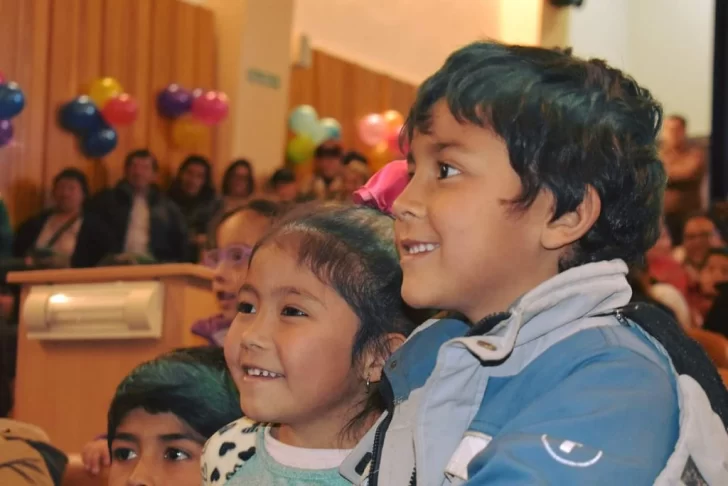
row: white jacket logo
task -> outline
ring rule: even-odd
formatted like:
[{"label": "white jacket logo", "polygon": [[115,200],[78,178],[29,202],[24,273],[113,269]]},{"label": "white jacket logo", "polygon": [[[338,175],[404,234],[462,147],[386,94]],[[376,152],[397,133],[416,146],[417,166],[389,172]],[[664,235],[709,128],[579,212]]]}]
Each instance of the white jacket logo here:
[{"label": "white jacket logo", "polygon": [[558,447],[558,452],[554,450],[546,434],[542,434],[541,440],[546,450],[551,457],[558,462],[567,466],[583,468],[591,466],[595,464],[601,459],[603,452],[600,450],[592,457],[584,461],[576,461],[563,456],[565,455],[569,455],[574,451],[583,447],[583,445],[579,443],[567,440],[562,442]]}]

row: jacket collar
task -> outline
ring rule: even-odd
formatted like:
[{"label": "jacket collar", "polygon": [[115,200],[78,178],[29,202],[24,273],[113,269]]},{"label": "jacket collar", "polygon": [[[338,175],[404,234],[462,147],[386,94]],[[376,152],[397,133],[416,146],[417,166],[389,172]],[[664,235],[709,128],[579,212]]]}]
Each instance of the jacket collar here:
[{"label": "jacket collar", "polygon": [[524,295],[514,303],[506,314],[491,316],[473,326],[474,330],[479,329],[486,332],[482,336],[473,335],[460,339],[476,356],[487,361],[503,359],[516,348],[533,341],[561,327],[589,317],[605,313],[628,304],[632,293],[626,278],[627,266],[621,259],[587,264],[567,270],[548,280]]}]

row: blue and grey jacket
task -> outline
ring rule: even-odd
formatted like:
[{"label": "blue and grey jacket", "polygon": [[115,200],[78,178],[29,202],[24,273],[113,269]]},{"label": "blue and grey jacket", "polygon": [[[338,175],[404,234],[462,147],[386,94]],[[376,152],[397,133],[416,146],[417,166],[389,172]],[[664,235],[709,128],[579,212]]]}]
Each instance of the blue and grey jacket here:
[{"label": "blue and grey jacket", "polygon": [[728,485],[728,434],[700,385],[688,375],[679,375],[663,346],[618,310],[627,305],[632,293],[626,280],[627,266],[621,261],[591,263],[561,273],[520,298],[506,314],[491,316],[471,327],[455,318],[426,322],[387,362],[383,389],[392,406],[341,467],[342,474],[355,484],[382,485],[442,485],[587,484],[591,485],[694,484]]}]

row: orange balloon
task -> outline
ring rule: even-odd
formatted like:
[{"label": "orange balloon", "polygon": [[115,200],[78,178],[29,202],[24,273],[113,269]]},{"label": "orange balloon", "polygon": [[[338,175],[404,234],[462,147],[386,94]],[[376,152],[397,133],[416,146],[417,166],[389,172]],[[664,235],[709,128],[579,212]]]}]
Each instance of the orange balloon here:
[{"label": "orange balloon", "polygon": [[389,149],[388,141],[382,141],[369,151],[368,158],[369,164],[373,173],[378,171],[387,164],[395,159]]},{"label": "orange balloon", "polygon": [[391,133],[395,130],[398,130],[404,123],[404,119],[402,114],[395,110],[388,110],[382,114],[383,118],[384,118],[388,128],[388,132]]}]

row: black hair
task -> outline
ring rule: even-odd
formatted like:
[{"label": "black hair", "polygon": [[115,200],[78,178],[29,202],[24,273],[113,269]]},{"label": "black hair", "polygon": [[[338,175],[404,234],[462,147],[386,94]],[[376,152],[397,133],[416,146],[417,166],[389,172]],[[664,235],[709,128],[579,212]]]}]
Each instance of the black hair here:
[{"label": "black hair", "polygon": [[89,186],[87,178],[83,172],[78,169],[74,168],[65,168],[56,175],[53,180],[53,188],[55,189],[56,185],[62,180],[66,179],[73,180],[79,183],[81,187],[84,197],[88,197],[89,193]]},{"label": "black hair", "polygon": [[222,192],[225,196],[229,195],[231,182],[236,169],[240,167],[245,167],[248,171],[247,180],[249,191],[246,197],[254,193],[255,189],[255,183],[252,164],[247,159],[237,159],[228,166],[224,173],[222,181]]},{"label": "black hair", "polygon": [[505,45],[494,42],[476,42],[453,53],[441,68],[421,85],[402,132],[403,140],[411,141],[415,131],[429,133],[433,106],[442,99],[457,120],[490,129],[502,139],[507,147],[512,168],[519,175],[523,189],[521,195],[511,202],[516,209],[527,209],[544,188],[552,193],[555,200],[553,219],[576,209],[583,200],[590,185],[601,199],[601,213],[593,226],[579,241],[575,242],[560,263],[560,270],[591,262],[621,258],[628,262],[636,260],[652,246],[659,236],[659,225],[666,175],[657,153],[656,138],[661,124],[662,108],[648,91],[622,72],[609,66],[602,59],[582,60],[560,50]]},{"label": "black hair", "polygon": [[285,184],[296,183],[296,178],[294,172],[288,168],[280,168],[274,172],[269,181],[270,186],[274,189],[279,186]]},{"label": "black hair", "polygon": [[338,157],[342,157],[342,150],[341,146],[337,144],[324,143],[316,147],[314,154],[314,158]]},{"label": "black hair", "polygon": [[347,165],[353,161],[357,161],[361,162],[366,165],[368,165],[368,161],[366,157],[362,154],[358,152],[354,151],[349,151],[344,154],[342,158],[342,164]]},{"label": "black hair", "polygon": [[711,256],[719,256],[728,258],[728,247],[714,247],[709,250],[707,255],[706,260]]},{"label": "black hair", "polygon": [[265,199],[253,199],[243,205],[224,213],[216,223],[212,225],[208,234],[208,249],[212,249],[217,247],[217,232],[220,226],[234,215],[244,211],[251,211],[274,222],[290,209],[288,205]]},{"label": "black hair", "polygon": [[[207,201],[215,198],[215,191],[212,179],[212,169],[210,163],[206,158],[199,155],[190,155],[184,159],[177,171],[175,177],[170,185],[168,192],[168,196],[174,201],[184,206],[184,202],[191,199],[197,201]],[[198,165],[203,167],[205,171],[205,179],[199,193],[195,196],[190,196],[183,191],[181,179],[184,171],[192,165]]]},{"label": "black hair", "polygon": [[171,413],[188,425],[205,440],[225,425],[240,418],[243,414],[240,408],[238,393],[226,365],[222,349],[217,347],[195,347],[175,350],[138,366],[127,375],[118,386],[108,411],[107,420],[107,441],[110,449],[119,426],[130,412],[140,408],[151,414]]},{"label": "black hair", "polygon": [[[271,244],[293,251],[299,264],[309,269],[322,282],[333,289],[349,306],[361,322],[353,343],[352,362],[356,366],[366,351],[372,351],[385,360],[390,352],[386,337],[390,332],[408,336],[415,326],[410,310],[401,297],[402,273],[394,241],[393,218],[371,208],[340,203],[313,203],[301,205],[281,220],[258,242],[251,255],[249,266],[259,249]],[[372,386],[362,412],[358,414],[344,433],[353,431],[375,411],[383,411],[384,405],[377,386]]]},{"label": "black hair", "polygon": [[135,158],[148,158],[148,157],[152,159],[152,166],[154,171],[157,172],[159,168],[158,162],[154,154],[147,149],[137,149],[128,153],[125,158],[124,165],[125,170],[128,170]]}]

